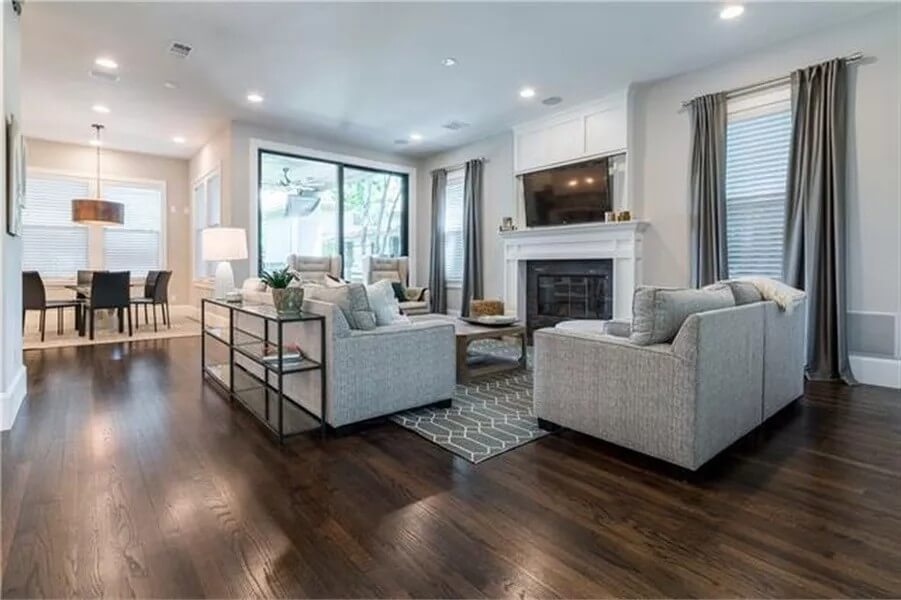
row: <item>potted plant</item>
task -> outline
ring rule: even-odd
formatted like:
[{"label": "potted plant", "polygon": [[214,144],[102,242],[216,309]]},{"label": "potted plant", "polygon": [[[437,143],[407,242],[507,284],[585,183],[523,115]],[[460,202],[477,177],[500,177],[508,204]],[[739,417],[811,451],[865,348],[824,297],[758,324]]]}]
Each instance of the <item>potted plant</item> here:
[{"label": "potted plant", "polygon": [[279,270],[265,271],[261,274],[261,279],[271,290],[274,305],[277,311],[281,313],[295,313],[300,312],[303,302],[304,292],[302,286],[292,286],[290,285],[295,278],[294,274],[290,272],[288,267]]}]

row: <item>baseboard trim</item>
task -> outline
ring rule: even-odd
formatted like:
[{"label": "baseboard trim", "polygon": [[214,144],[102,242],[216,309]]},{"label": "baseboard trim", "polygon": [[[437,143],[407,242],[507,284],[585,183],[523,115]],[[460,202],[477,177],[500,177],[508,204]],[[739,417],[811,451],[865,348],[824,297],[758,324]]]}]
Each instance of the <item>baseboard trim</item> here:
[{"label": "baseboard trim", "polygon": [[869,356],[851,354],[849,358],[850,365],[855,378],[861,383],[871,385],[901,389],[901,359],[882,358]]},{"label": "baseboard trim", "polygon": [[8,390],[0,392],[0,431],[5,431],[11,429],[20,408],[25,398],[27,390],[27,384],[26,369],[24,365],[20,365],[11,385]]}]

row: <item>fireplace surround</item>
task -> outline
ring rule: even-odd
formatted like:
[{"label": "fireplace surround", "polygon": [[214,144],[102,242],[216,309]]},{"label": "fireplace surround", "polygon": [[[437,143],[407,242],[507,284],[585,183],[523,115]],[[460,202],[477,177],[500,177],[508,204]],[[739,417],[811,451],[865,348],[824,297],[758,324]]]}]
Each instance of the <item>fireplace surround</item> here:
[{"label": "fireplace surround", "polygon": [[648,222],[636,221],[598,223],[522,229],[500,233],[504,246],[504,300],[508,314],[515,314],[523,323],[527,322],[527,266],[530,261],[556,261],[609,259],[611,264],[612,298],[611,317],[617,319],[631,319],[631,301],[634,288],[642,283],[642,238]]}]

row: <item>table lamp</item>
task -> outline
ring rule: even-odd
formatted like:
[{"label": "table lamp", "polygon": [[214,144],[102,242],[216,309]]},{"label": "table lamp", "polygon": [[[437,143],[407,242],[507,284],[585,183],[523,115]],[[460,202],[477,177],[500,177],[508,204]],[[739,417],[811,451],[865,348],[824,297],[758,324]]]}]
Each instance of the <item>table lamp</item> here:
[{"label": "table lamp", "polygon": [[215,270],[214,298],[225,298],[226,294],[234,290],[235,286],[233,270],[229,261],[248,259],[245,229],[241,228],[221,227],[205,228],[202,232],[202,249],[203,259],[207,261],[219,261]]}]

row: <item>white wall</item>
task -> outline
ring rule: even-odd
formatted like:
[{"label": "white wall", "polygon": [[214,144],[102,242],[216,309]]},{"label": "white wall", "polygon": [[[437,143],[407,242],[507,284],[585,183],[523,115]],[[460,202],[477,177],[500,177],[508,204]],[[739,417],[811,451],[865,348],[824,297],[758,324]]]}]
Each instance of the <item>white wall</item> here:
[{"label": "white wall", "polygon": [[[214,136],[191,160],[191,181],[206,173],[215,164],[220,164],[222,171],[222,214],[223,224],[248,229],[248,243],[252,245],[254,239],[251,224],[255,222],[255,207],[252,203],[252,194],[255,187],[255,170],[252,166],[251,146],[252,140],[264,140],[275,144],[306,148],[368,160],[415,168],[415,161],[407,157],[373,151],[368,149],[311,137],[294,132],[264,128],[235,120],[223,131]],[[234,262],[235,281],[239,284],[254,271],[249,260]],[[410,228],[410,243],[412,247],[415,228]],[[416,182],[415,177],[410,180],[411,192]],[[416,207],[411,206],[412,213]]]},{"label": "white wall", "polygon": [[[190,194],[188,182],[189,165],[187,160],[139,153],[104,149],[102,157],[102,178],[152,180],[164,182],[166,187],[166,267],[173,271],[169,292],[170,302],[174,304],[187,304],[192,265],[191,248]],[[28,139],[28,167],[85,175],[93,179],[96,166],[96,148],[44,140]]]},{"label": "white wall", "polygon": [[[22,295],[21,280],[22,238],[7,235],[6,211],[5,204],[7,186],[6,175],[6,143],[0,145],[0,186],[5,205],[0,210],[0,279],[2,286],[0,293],[0,431],[11,428],[26,393],[26,376],[22,358],[21,309]],[[10,2],[3,2],[0,12],[0,30],[2,37],[0,48],[0,61],[3,71],[0,80],[0,116],[14,115],[21,123],[20,106],[20,22],[13,10]]]},{"label": "white wall", "polygon": [[[487,159],[483,171],[482,241],[483,261],[483,289],[485,298],[504,298],[503,245],[498,230],[502,217],[516,217],[515,192],[515,180],[513,174],[513,132],[505,132],[441,154],[432,156],[420,163],[418,170],[418,202],[415,229],[419,254],[416,267],[417,279],[423,285],[428,285],[431,217],[431,170],[459,164],[471,159],[482,157]],[[460,289],[449,289],[448,294],[448,311],[458,311],[461,306]]]}]

